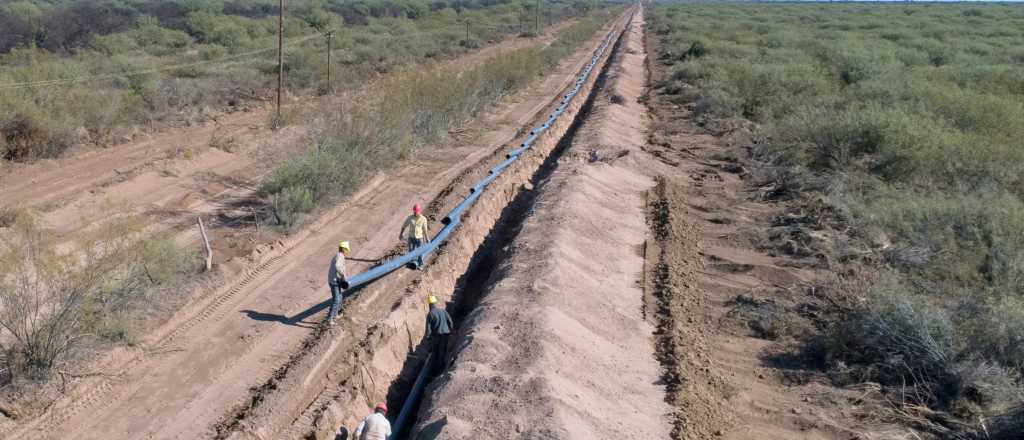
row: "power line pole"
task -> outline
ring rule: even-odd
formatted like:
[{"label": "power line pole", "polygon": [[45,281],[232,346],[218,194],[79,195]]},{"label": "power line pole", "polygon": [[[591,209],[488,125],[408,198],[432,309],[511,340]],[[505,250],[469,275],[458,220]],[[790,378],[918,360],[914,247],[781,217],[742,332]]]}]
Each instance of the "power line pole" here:
[{"label": "power line pole", "polygon": [[283,81],[283,26],[284,4],[284,0],[279,0],[279,18],[278,22],[279,26],[278,51],[278,70],[277,93],[277,124],[280,124],[281,120],[281,104]]},{"label": "power line pole", "polygon": [[465,40],[467,45],[469,44],[470,36],[470,22],[467,17],[466,24],[466,35]]},{"label": "power line pole", "polygon": [[333,31],[329,31],[326,33],[327,41],[327,84],[326,89],[328,93],[332,90],[331,73],[331,54]]}]

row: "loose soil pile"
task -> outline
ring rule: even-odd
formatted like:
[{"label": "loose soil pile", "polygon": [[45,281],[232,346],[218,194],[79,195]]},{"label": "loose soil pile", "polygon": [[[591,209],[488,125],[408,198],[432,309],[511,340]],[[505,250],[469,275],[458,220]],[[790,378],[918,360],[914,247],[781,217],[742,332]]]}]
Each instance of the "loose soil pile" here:
[{"label": "loose soil pile", "polygon": [[550,177],[539,183],[536,198],[507,259],[497,267],[491,287],[462,325],[455,368],[438,380],[431,396],[424,404],[414,438],[574,438],[578,439],[629,438],[665,438],[669,434],[668,412],[652,341],[653,328],[644,318],[643,290],[640,282],[644,261],[639,252],[645,239],[644,190],[654,184],[632,157],[640,152],[646,126],[645,107],[636,101],[644,91],[644,56],[642,40],[642,19],[639,14],[626,32],[605,82],[606,88],[596,95],[593,107]]}]

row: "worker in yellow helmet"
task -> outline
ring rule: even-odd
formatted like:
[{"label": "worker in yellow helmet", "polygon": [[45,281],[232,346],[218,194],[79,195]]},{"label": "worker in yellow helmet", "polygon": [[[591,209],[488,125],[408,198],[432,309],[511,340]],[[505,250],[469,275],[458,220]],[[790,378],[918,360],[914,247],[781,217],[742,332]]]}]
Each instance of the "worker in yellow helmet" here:
[{"label": "worker in yellow helmet", "polygon": [[349,242],[345,241],[340,241],[338,253],[333,257],[329,267],[328,278],[328,282],[331,292],[332,300],[326,323],[330,326],[335,325],[335,320],[340,311],[343,298],[343,287],[345,280],[345,266],[346,256],[351,252]]},{"label": "worker in yellow helmet", "polygon": [[427,317],[425,339],[431,344],[432,360],[432,364],[431,369],[433,374],[438,374],[442,372],[447,362],[447,354],[448,340],[453,324],[452,318],[445,309],[440,308],[437,304],[438,300],[436,296],[431,294],[427,298],[429,309]]}]

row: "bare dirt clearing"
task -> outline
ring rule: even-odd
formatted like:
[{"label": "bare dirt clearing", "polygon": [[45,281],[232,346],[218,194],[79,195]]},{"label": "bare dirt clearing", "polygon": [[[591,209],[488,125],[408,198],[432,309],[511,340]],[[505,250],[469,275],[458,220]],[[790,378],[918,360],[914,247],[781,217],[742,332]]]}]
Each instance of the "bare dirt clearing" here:
[{"label": "bare dirt clearing", "polygon": [[[354,273],[366,267],[357,261],[372,261],[394,248],[396,232],[410,205],[443,194],[458,194],[466,192],[459,184],[467,169],[484,173],[488,164],[504,157],[502,146],[514,139],[528,122],[535,120],[573,79],[580,65],[588,58],[596,39],[527,92],[521,93],[486,117],[476,132],[483,133],[416,157],[413,165],[400,167],[371,181],[347,202],[285,241],[264,248],[234,281],[207,291],[133,349],[120,350],[97,366],[110,375],[87,379],[66,398],[55,403],[42,418],[16,427],[7,426],[5,436],[20,438],[54,438],[73,432],[84,438],[195,438],[213,435],[214,426],[224,427],[224,418],[242,414],[252,417],[224,433],[237,435],[264,430],[272,438],[306,408],[321,390],[316,386],[328,378],[326,368],[340,356],[346,356],[388,313],[404,294],[404,289],[418,274],[402,273],[363,291],[346,306],[346,323],[325,339],[314,332],[328,296],[323,285],[323,267],[337,241],[343,238],[356,243]],[[245,411],[253,389],[262,386],[297,360],[310,363],[310,369],[301,369],[296,396],[287,396],[271,415]],[[303,344],[311,338],[324,344],[303,352]],[[455,200],[453,196],[434,205],[434,211]],[[304,431],[316,428],[306,424]]]}]

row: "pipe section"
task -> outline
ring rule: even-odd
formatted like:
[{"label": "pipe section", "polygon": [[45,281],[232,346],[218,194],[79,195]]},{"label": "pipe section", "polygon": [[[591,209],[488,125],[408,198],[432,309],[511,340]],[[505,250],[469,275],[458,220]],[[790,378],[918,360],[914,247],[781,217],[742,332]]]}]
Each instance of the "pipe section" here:
[{"label": "pipe section", "polygon": [[507,154],[505,160],[490,170],[489,175],[472,187],[468,196],[443,218],[442,222],[445,226],[433,239],[414,250],[349,278],[340,285],[343,289],[348,290],[362,286],[381,278],[421,257],[427,256],[445,242],[452,232],[461,222],[461,216],[479,197],[483,190],[524,153],[531,148],[537,139],[563,114],[570,103],[578,94],[617,33],[613,30],[605,38],[594,54],[589,64],[581,71],[572,90],[564,96],[560,106],[553,112],[542,126],[532,130],[520,147]]},{"label": "pipe section", "polygon": [[[472,187],[470,194],[441,221],[446,225],[428,245],[423,246],[408,254],[395,260],[395,264],[405,264],[417,256],[426,254],[445,242],[452,232],[461,222],[461,216],[479,197],[483,190],[492,182],[527,149],[531,148],[534,141],[542,132],[549,128],[554,119],[561,115],[570,101],[578,92],[582,85],[587,79],[606,49],[614,39],[616,33],[613,29],[605,39],[602,44],[596,52],[587,68],[580,76],[574,91],[566,95],[561,105],[544,126],[530,132],[530,136],[523,143],[521,147],[506,155],[506,160],[495,167],[490,171],[488,176]],[[412,415],[413,408],[420,397],[427,383],[427,378],[430,367],[431,354],[428,354],[422,365],[412,388],[409,393],[393,426],[393,433],[388,440],[402,438],[401,434]],[[630,25],[635,12],[626,20],[626,26]],[[377,267],[383,267],[389,263]]]},{"label": "pipe section", "polygon": [[428,354],[423,363],[423,367],[421,368],[410,392],[402,406],[397,418],[392,426],[392,434],[388,440],[399,438],[404,427],[412,413],[413,408],[424,388],[426,384],[427,374],[430,370],[429,366],[433,354]]}]

